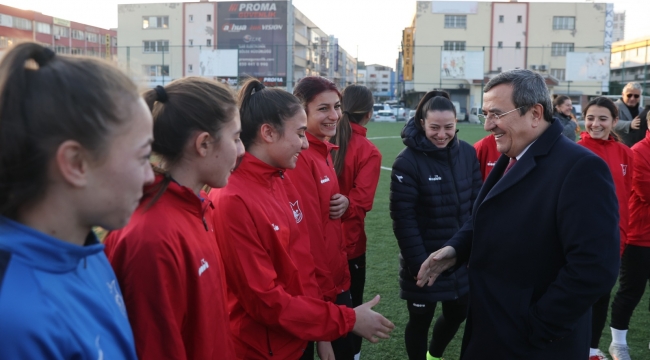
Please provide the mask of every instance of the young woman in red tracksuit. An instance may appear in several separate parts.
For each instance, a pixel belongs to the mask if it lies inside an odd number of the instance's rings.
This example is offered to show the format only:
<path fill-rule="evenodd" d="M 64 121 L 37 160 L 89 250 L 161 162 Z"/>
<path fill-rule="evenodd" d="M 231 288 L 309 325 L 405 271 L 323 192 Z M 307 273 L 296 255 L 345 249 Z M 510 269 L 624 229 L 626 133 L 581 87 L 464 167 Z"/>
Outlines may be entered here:
<path fill-rule="evenodd" d="M 327 140 L 335 136 L 338 122 L 341 117 L 341 96 L 335 84 L 326 78 L 315 76 L 309 76 L 300 80 L 294 89 L 294 94 L 302 103 L 307 115 L 307 138 L 310 146 L 299 159 L 295 170 L 288 172 L 292 182 L 301 184 L 298 188 L 304 203 L 303 211 L 313 220 L 309 227 L 312 254 L 316 265 L 316 274 L 320 288 L 326 300 L 350 307 L 353 306 L 350 291 L 350 273 L 348 268 L 346 246 L 342 236 L 341 219 L 350 204 L 348 198 L 341 194 L 330 151 L 339 148 Z M 353 337 L 344 336 L 332 343 L 337 360 L 347 360 L 355 358 Z"/>
<path fill-rule="evenodd" d="M 632 186 L 632 192 L 629 203 L 630 218 L 626 246 L 622 257 L 619 283 L 619 287 L 612 303 L 611 320 L 610 324 L 613 343 L 609 350 L 628 350 L 626 337 L 629 327 L 629 323 L 633 312 L 644 294 L 650 275 L 650 224 L 650 131 L 647 130 L 645 138 L 635 144 L 632 148 L 634 156 L 634 164 Z M 646 115 L 642 120 L 650 126 L 650 121 Z"/>
<path fill-rule="evenodd" d="M 346 245 L 348 263 L 351 279 L 350 291 L 353 306 L 358 306 L 362 304 L 366 275 L 366 245 L 367 239 L 364 227 L 364 222 L 366 215 L 372 208 L 381 169 L 381 154 L 375 145 L 365 137 L 367 130 L 365 126 L 370 120 L 373 114 L 374 99 L 371 91 L 364 86 L 356 85 L 350 85 L 343 90 L 341 102 L 343 113 L 338 125 L 336 135 L 329 140 L 340 148 L 333 152 L 333 161 L 340 187 L 340 192 L 349 199 L 350 204 L 342 222 L 343 241 Z M 351 334 L 354 340 L 354 354 L 360 354 L 362 338 Z"/>
<path fill-rule="evenodd" d="M 618 198 L 620 219 L 619 226 L 620 230 L 621 254 L 625 246 L 627 236 L 629 219 L 628 202 L 631 192 L 633 173 L 633 155 L 631 150 L 625 145 L 619 142 L 613 129 L 618 119 L 618 109 L 612 101 L 604 97 L 598 97 L 589 102 L 584 111 L 586 131 L 581 134 L 581 140 L 577 143 L 586 147 L 595 153 L 607 163 L 614 179 L 616 193 Z M 609 293 L 596 302 L 592 308 L 592 335 L 590 355 L 590 360 L 598 360 L 606 357 L 598 348 L 600 339 L 606 320 L 610 297 Z"/>
<path fill-rule="evenodd" d="M 234 338 L 237 359 L 305 359 L 308 341 L 322 341 L 318 346 L 321 359 L 331 359 L 332 351 L 328 342 L 352 331 L 373 341 L 373 337 L 385 338 L 394 325 L 371 309 L 379 298 L 353 309 L 324 301 L 315 277 L 307 228 L 315 223 L 304 210 L 304 202 L 285 171 L 294 167 L 308 145 L 305 138 L 306 116 L 299 101 L 289 93 L 278 89 L 266 89 L 257 79 L 251 79 L 243 87 L 239 96 L 242 131 L 241 137 L 247 151 L 225 189 L 212 189 L 210 196 L 216 206 L 215 217 L 217 235 L 228 280 L 230 323 Z"/>
<path fill-rule="evenodd" d="M 479 163 L 483 182 L 485 180 L 494 166 L 501 154 L 497 149 L 495 139 L 493 134 L 489 134 L 474 144 L 474 148 L 476 149 L 477 156 Z"/>
<path fill-rule="evenodd" d="M 230 90 L 215 81 L 189 77 L 175 81 L 164 87 L 160 86 L 145 93 L 145 98 L 153 112 L 154 132 L 153 152 L 162 159 L 154 184 L 147 187 L 139 206 L 127 227 L 109 234 L 106 240 L 106 253 L 115 271 L 124 294 L 124 300 L 134 332 L 138 357 L 142 359 L 231 359 L 235 357 L 231 333 L 228 325 L 227 296 L 223 267 L 220 257 L 220 252 L 214 237 L 213 206 L 202 188 L 206 185 L 217 188 L 225 186 L 238 158 L 243 155 L 243 147 L 239 139 L 241 128 L 234 97 Z"/>

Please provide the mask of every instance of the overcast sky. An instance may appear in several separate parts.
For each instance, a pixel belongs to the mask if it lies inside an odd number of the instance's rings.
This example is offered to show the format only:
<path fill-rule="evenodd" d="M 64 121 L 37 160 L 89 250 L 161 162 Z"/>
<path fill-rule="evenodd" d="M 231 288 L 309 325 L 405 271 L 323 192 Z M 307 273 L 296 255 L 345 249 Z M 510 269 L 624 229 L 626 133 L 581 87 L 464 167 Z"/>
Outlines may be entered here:
<path fill-rule="evenodd" d="M 353 56 L 357 56 L 368 64 L 376 63 L 394 68 L 403 28 L 409 25 L 415 13 L 416 0 L 293 0 L 293 4 L 324 31 L 339 38 L 339 44 Z M 117 3 L 157 3 L 166 1 L 154 0 L 57 0 L 0 0 L 3 5 L 38 11 L 44 14 L 106 28 L 113 28 L 117 26 Z M 650 35 L 650 0 L 612 0 L 615 12 L 626 11 L 626 23 L 625 38 L 629 39 Z M 555 2 L 585 2 L 583 1 L 555 0 Z M 549 2 L 547 1 L 531 0 L 528 2 Z"/>

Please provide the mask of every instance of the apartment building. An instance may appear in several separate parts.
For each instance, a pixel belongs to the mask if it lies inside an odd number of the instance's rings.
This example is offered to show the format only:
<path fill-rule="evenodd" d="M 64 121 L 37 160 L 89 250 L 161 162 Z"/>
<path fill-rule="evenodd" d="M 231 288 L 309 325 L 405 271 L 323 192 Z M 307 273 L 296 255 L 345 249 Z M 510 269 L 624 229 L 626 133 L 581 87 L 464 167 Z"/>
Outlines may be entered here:
<path fill-rule="evenodd" d="M 623 87 L 629 82 L 637 82 L 641 84 L 643 88 L 643 95 L 650 95 L 650 37 L 620 41 L 613 44 L 611 57 L 610 94 L 615 95 L 621 94 Z"/>
<path fill-rule="evenodd" d="M 395 73 L 392 68 L 385 66 L 376 64 L 366 65 L 361 62 L 359 65 L 359 69 L 357 79 L 358 84 L 368 87 L 372 92 L 376 102 L 391 100 L 395 98 L 395 89 L 396 85 L 395 78 Z"/>
<path fill-rule="evenodd" d="M 50 47 L 57 53 L 96 56 L 111 60 L 116 60 L 117 34 L 115 30 L 106 29 L 49 16 L 35 11 L 18 9 L 0 4 L 0 56 L 8 48 L 20 42 L 29 41 L 37 42 Z"/>
<path fill-rule="evenodd" d="M 481 106 L 483 85 L 494 75 L 506 70 L 517 68 L 526 68 L 540 72 L 546 79 L 551 92 L 569 95 L 575 103 L 586 102 L 589 95 L 596 95 L 608 92 L 609 76 L 607 64 L 613 36 L 614 13 L 612 4 L 598 3 L 533 3 L 513 1 L 507 2 L 447 1 L 418 1 L 415 16 L 407 30 L 413 33 L 411 44 L 402 44 L 402 49 L 413 49 L 412 80 L 406 77 L 402 86 L 405 90 L 402 98 L 412 107 L 425 92 L 435 88 L 447 89 L 454 101 L 459 101 L 462 107 L 477 108 Z"/>
<path fill-rule="evenodd" d="M 193 2 L 118 5 L 118 36 L 124 36 L 118 51 L 119 63 L 135 78 L 139 78 L 149 86 L 157 86 L 185 76 L 202 76 L 215 78 L 236 88 L 241 79 L 250 76 L 257 77 L 268 86 L 276 86 L 290 89 L 300 78 L 311 75 L 328 76 L 340 86 L 352 83 L 356 77 L 356 59 L 339 46 L 337 38 L 327 34 L 296 8 L 286 1 L 215 2 L 201 1 Z"/>

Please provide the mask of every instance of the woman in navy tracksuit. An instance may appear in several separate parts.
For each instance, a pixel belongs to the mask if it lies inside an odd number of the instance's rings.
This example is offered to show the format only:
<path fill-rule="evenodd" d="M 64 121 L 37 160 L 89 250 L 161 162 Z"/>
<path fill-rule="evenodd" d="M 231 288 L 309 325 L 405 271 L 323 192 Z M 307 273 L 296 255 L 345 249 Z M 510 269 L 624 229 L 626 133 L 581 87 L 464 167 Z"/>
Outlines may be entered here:
<path fill-rule="evenodd" d="M 409 359 L 427 360 L 440 358 L 466 316 L 469 287 L 466 268 L 462 268 L 447 277 L 440 277 L 432 287 L 418 287 L 415 280 L 421 265 L 431 253 L 441 248 L 460 228 L 469 217 L 472 206 L 482 184 L 480 169 L 475 150 L 471 145 L 457 138 L 455 107 L 445 91 L 431 91 L 425 95 L 418 105 L 415 117 L 409 120 L 402 132 L 402 139 L 407 148 L 400 153 L 393 164 L 390 192 L 390 213 L 393 220 L 393 229 L 400 248 L 400 297 L 408 302 L 409 318 L 405 331 L 405 341 Z M 438 302 L 442 302 L 442 313 L 436 321 L 427 354 L 428 331 Z"/>

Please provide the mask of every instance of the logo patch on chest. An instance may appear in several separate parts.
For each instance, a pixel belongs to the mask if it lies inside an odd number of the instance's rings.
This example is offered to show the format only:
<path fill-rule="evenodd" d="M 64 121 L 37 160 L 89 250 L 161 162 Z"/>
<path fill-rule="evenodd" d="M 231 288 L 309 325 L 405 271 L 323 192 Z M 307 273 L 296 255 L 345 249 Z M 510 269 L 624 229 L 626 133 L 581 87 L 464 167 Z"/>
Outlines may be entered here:
<path fill-rule="evenodd" d="M 322 184 L 329 182 L 330 180 L 328 176 L 324 176 L 320 181 L 321 185 Z"/>
<path fill-rule="evenodd" d="M 436 175 L 432 177 L 431 176 L 427 179 L 430 181 L 439 181 L 443 179 L 438 175 Z"/>
<path fill-rule="evenodd" d="M 628 165 L 626 164 L 621 164 L 622 170 L 623 175 L 625 176 L 627 172 L 627 169 Z"/>
<path fill-rule="evenodd" d="M 299 202 L 297 200 L 294 204 L 290 202 L 291 209 L 297 224 L 301 222 L 303 218 L 303 214 L 299 206 Z"/>
<path fill-rule="evenodd" d="M 203 259 L 201 259 L 201 261 L 202 265 L 199 268 L 198 273 L 200 277 L 204 271 L 205 272 L 209 267 L 209 266 L 208 262 Z"/>
<path fill-rule="evenodd" d="M 114 295 L 114 299 L 119 308 L 121 312 L 125 317 L 127 316 L 126 311 L 125 305 L 123 299 L 123 298 L 118 288 L 117 282 L 114 278 L 111 282 L 106 283 L 109 289 L 110 294 Z"/>

